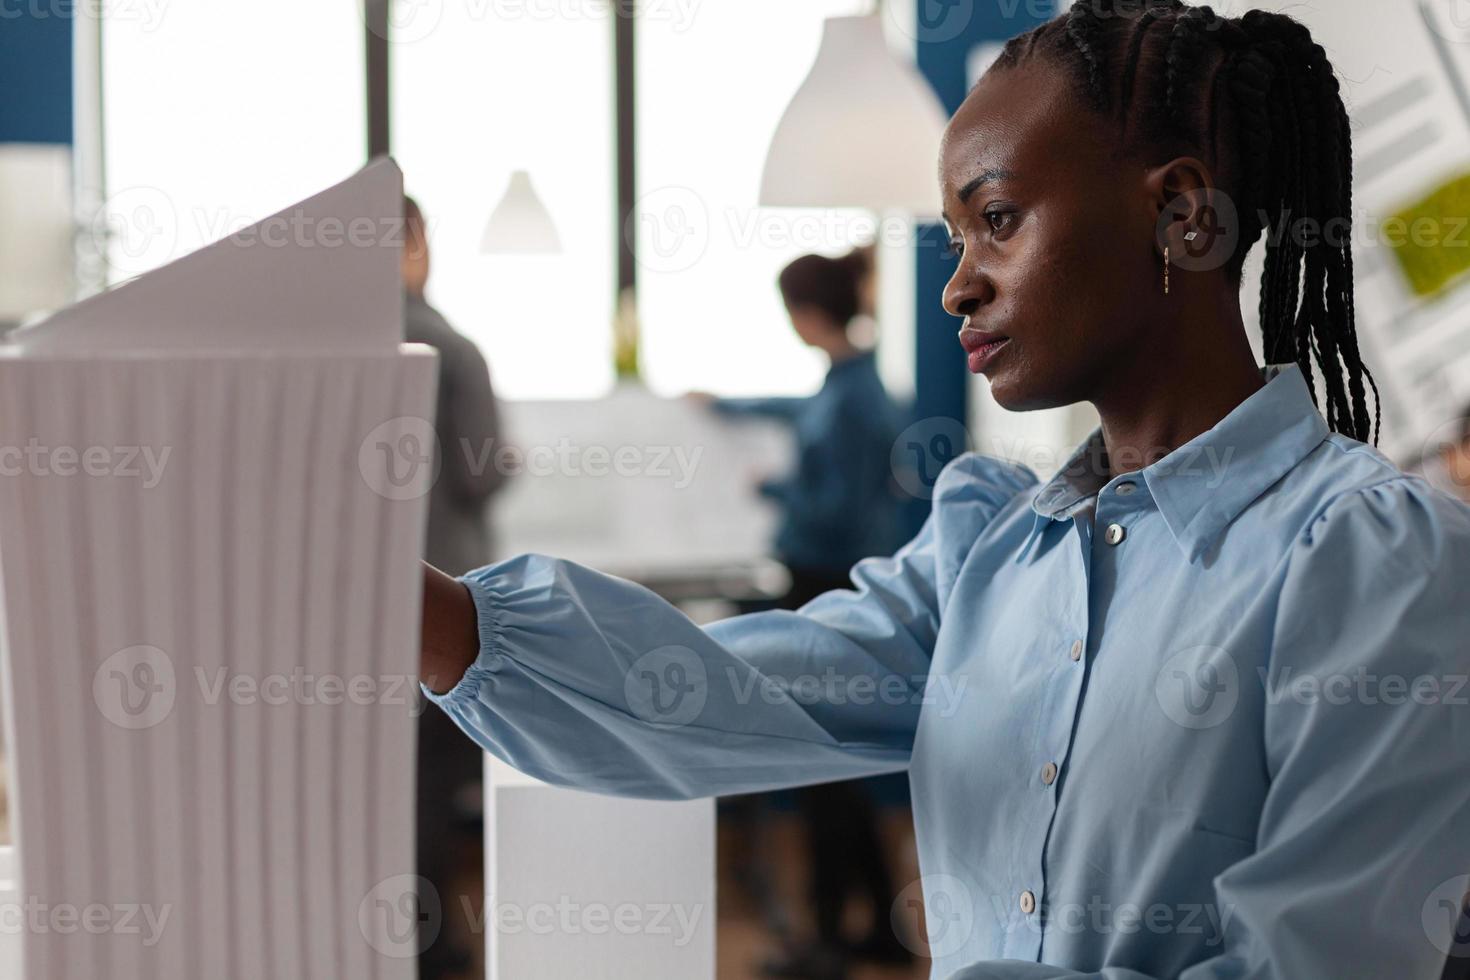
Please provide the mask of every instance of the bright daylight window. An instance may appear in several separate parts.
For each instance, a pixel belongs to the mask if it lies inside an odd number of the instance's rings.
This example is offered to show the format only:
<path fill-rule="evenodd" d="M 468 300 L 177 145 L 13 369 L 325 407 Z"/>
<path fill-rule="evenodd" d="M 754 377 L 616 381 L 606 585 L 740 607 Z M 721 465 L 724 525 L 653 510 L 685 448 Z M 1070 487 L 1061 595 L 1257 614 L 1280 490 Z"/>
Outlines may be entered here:
<path fill-rule="evenodd" d="M 616 218 L 614 174 L 612 23 L 605 4 L 589 1 L 578 4 L 402 3 L 394 12 L 392 119 L 394 153 L 404 171 L 406 187 L 424 209 L 430 228 L 433 267 L 428 296 L 456 328 L 477 342 L 488 359 L 498 395 L 511 398 L 589 398 L 606 394 L 612 382 L 612 319 L 615 306 Z M 482 255 L 479 250 L 483 230 L 513 171 L 528 170 L 535 190 L 551 215 L 563 247 L 560 255 Z"/>
<path fill-rule="evenodd" d="M 781 114 L 814 62 L 825 17 L 870 12 L 871 0 L 744 0 L 738 3 L 695 3 L 647 0 L 641 13 L 637 41 L 637 91 L 639 287 L 644 373 L 652 389 L 668 395 L 692 388 L 722 394 L 809 393 L 821 382 L 824 362 L 792 334 L 775 283 L 781 267 L 800 253 L 819 251 L 833 254 L 852 244 L 850 235 L 872 220 L 859 213 L 756 209 L 764 157 Z"/>
<path fill-rule="evenodd" d="M 107 8 L 103 39 L 105 157 L 111 282 L 130 278 L 233 232 L 349 176 L 365 161 L 363 22 L 351 3 L 302 3 L 297 0 L 253 0 L 249 3 L 126 4 Z"/>
<path fill-rule="evenodd" d="M 434 262 L 429 298 L 487 353 L 499 394 L 511 398 L 591 398 L 605 394 L 613 383 L 612 339 L 618 235 L 614 181 L 613 23 L 605 3 L 443 4 L 403 1 L 393 6 L 392 149 L 429 220 Z M 637 34 L 638 268 L 644 378 L 661 395 L 697 388 L 723 394 L 808 392 L 820 383 L 824 364 L 791 333 L 774 281 L 782 265 L 805 251 L 841 252 L 872 222 L 863 213 L 755 208 L 765 152 L 780 115 L 812 64 L 825 17 L 868 12 L 870 0 L 748 0 L 739 4 L 646 0 Z M 260 0 L 248 5 L 136 5 L 137 16 L 112 16 L 104 37 L 106 154 L 113 282 L 145 272 L 342 179 L 363 163 L 366 125 L 361 4 Z M 526 169 L 556 225 L 563 251 L 555 256 L 484 256 L 478 248 L 485 224 L 514 170 Z M 909 262 L 900 249 L 884 269 L 885 279 Z"/>

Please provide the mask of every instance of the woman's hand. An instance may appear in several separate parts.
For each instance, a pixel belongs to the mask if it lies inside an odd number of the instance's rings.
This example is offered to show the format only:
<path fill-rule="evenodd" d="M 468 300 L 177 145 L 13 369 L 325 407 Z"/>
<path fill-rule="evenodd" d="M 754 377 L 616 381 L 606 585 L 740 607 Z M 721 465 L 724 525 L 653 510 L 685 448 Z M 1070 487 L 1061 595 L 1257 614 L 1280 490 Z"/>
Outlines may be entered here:
<path fill-rule="evenodd" d="M 691 391 L 685 393 L 682 397 L 687 403 L 703 409 L 711 408 L 717 400 L 716 396 L 707 392 L 699 391 Z"/>
<path fill-rule="evenodd" d="M 455 686 L 478 655 L 479 637 L 477 612 L 468 589 L 455 579 L 424 562 L 420 679 L 432 692 L 445 693 Z"/>

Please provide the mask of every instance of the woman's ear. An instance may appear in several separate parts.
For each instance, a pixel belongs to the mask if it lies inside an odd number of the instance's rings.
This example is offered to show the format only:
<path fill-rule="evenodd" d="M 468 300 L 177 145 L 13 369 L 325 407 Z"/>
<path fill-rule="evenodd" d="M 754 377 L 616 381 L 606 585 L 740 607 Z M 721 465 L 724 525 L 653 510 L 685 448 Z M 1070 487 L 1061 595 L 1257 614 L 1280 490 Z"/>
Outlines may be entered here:
<path fill-rule="evenodd" d="M 1180 157 L 1150 171 L 1145 178 L 1149 206 L 1155 218 L 1155 254 L 1161 258 L 1168 248 L 1169 265 L 1192 272 L 1220 270 L 1228 263 L 1240 234 L 1234 202 L 1216 183 L 1208 165 L 1193 157 Z"/>

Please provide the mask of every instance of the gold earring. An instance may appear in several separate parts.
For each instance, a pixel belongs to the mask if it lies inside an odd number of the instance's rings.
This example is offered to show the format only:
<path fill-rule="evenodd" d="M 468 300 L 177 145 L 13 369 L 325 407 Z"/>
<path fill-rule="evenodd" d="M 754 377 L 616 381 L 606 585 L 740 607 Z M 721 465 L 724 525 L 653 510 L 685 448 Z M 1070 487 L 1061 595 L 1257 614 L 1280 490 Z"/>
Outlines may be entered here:
<path fill-rule="evenodd" d="M 1169 246 L 1166 244 L 1164 252 L 1164 294 L 1169 295 L 1169 257 L 1170 253 Z"/>

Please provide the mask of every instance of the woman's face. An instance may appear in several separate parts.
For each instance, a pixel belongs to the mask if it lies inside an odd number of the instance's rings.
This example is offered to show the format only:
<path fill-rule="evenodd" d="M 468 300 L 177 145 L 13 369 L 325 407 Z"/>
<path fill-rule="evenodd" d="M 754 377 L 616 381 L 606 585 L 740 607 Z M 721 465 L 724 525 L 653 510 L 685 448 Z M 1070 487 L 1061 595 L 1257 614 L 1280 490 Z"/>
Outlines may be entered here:
<path fill-rule="evenodd" d="M 818 346 L 843 329 L 831 317 L 817 306 L 807 304 L 801 304 L 794 306 L 787 304 L 787 311 L 794 330 L 801 341 L 810 346 Z"/>
<path fill-rule="evenodd" d="M 1145 168 L 1121 164 L 1110 155 L 1117 136 L 1112 123 L 1081 105 L 1061 69 L 1028 64 L 987 74 L 951 121 L 942 144 L 940 167 L 944 212 L 952 246 L 961 252 L 958 267 L 942 296 L 945 309 L 964 320 L 960 335 L 972 371 L 988 376 L 996 401 L 1013 411 L 1044 408 L 1093 399 L 1115 367 L 1145 353 L 1155 291 L 1162 297 L 1162 260 L 1154 245 L 1158 209 L 1147 191 Z"/>

